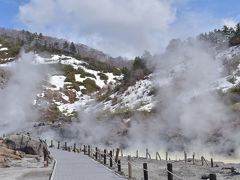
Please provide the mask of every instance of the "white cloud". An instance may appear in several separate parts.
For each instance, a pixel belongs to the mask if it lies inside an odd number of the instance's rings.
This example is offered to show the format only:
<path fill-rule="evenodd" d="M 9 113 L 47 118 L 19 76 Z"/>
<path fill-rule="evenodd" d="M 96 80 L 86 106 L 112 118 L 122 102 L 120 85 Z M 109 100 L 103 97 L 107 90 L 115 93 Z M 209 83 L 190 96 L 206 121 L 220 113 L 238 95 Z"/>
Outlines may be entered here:
<path fill-rule="evenodd" d="M 144 49 L 156 50 L 157 44 L 161 44 L 158 38 L 162 32 L 166 31 L 170 24 L 173 23 L 176 17 L 175 9 L 173 0 L 90 0 L 67 0 L 31 0 L 19 8 L 19 20 L 27 26 L 31 30 L 69 38 L 76 41 L 80 41 L 96 48 L 99 48 L 113 55 L 135 55 L 141 53 Z"/>
<path fill-rule="evenodd" d="M 234 29 L 235 25 L 236 27 L 237 21 L 232 18 L 227 18 L 222 20 L 222 24 L 228 26 L 229 27 L 233 27 Z"/>

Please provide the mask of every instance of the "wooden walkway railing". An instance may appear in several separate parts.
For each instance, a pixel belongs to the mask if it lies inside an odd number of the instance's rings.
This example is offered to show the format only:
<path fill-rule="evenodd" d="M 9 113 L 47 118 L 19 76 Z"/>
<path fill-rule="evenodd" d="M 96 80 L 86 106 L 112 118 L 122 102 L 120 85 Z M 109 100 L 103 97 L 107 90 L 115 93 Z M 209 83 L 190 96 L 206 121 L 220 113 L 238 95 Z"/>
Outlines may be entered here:
<path fill-rule="evenodd" d="M 120 148 L 116 148 L 116 151 L 112 150 L 107 151 L 107 149 L 101 150 L 101 149 L 97 147 L 93 148 L 92 146 L 88 145 L 84 145 L 77 148 L 76 143 L 72 144 L 74 145 L 69 147 L 66 141 L 64 144 L 58 141 L 56 147 L 58 149 L 62 149 L 62 150 L 71 152 L 79 153 L 83 152 L 85 156 L 86 155 L 108 167 L 113 170 L 115 170 L 117 174 L 123 175 L 121 164 L 122 163 L 120 158 L 119 157 L 121 152 L 121 156 L 123 156 L 122 150 Z M 168 152 L 166 152 L 166 158 L 167 166 L 165 170 L 167 176 L 167 180 L 173 180 L 174 177 L 181 180 L 188 180 L 174 173 L 173 168 L 173 164 L 167 162 L 169 161 Z M 128 179 L 132 179 L 133 178 L 132 171 L 134 167 L 135 166 L 131 160 L 131 156 L 128 156 L 127 162 L 128 170 Z M 148 165 L 147 163 L 143 163 L 143 178 L 144 180 L 148 180 L 149 178 L 149 173 L 154 172 L 148 169 Z M 217 180 L 217 178 L 216 174 L 210 174 L 205 178 L 212 180 Z M 206 160 L 203 156 L 201 158 L 202 166 L 207 165 L 209 165 L 208 164 Z M 146 159 L 151 159 L 151 155 L 146 148 Z M 159 153 L 157 151 L 156 154 L 156 160 L 157 160 L 161 161 L 162 159 Z M 52 139 L 49 147 L 51 148 L 55 148 L 53 141 Z M 186 164 L 187 162 L 187 154 L 188 153 L 184 152 L 184 158 Z M 195 154 L 194 152 L 192 162 L 193 160 L 193 166 L 195 163 Z M 139 158 L 138 149 L 136 152 L 136 157 Z M 211 167 L 213 167 L 214 163 L 213 164 L 213 159 L 211 159 Z M 109 161 L 109 165 L 107 165 L 107 160 Z"/>

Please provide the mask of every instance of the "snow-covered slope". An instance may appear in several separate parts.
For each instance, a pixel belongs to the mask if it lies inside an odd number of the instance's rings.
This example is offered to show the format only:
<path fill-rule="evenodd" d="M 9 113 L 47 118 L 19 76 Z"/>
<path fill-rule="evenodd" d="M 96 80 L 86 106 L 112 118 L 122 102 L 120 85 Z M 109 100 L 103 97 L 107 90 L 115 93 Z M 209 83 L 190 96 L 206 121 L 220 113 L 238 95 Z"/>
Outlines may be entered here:
<path fill-rule="evenodd" d="M 226 92 L 231 89 L 238 86 L 240 82 L 240 46 L 233 46 L 217 54 L 216 59 L 223 62 L 223 68 L 225 68 L 225 76 L 218 81 L 217 84 L 217 89 L 219 89 L 223 91 L 224 92 Z"/>
<path fill-rule="evenodd" d="M 15 58 L 10 56 L 8 50 L 9 52 L 9 48 L 0 43 L 0 62 L 1 64 L 4 63 L 11 61 Z"/>
<path fill-rule="evenodd" d="M 106 112 L 110 113 L 114 113 L 130 111 L 138 111 L 151 112 L 157 103 L 155 96 L 155 88 L 152 79 L 156 79 L 155 75 L 150 75 L 130 86 L 123 88 L 124 90 L 113 91 L 114 88 L 122 85 L 123 74 L 115 74 L 112 72 L 108 72 L 89 66 L 88 62 L 74 58 L 70 56 L 54 54 L 46 56 L 42 56 L 38 54 L 34 54 L 34 57 L 31 62 L 36 65 L 43 64 L 67 66 L 72 67 L 70 80 L 65 70 L 55 71 L 49 74 L 48 77 L 47 83 L 44 83 L 44 91 L 37 96 L 37 100 L 33 103 L 37 105 L 41 99 L 47 99 L 49 106 L 56 108 L 56 112 L 59 112 L 66 116 L 75 116 L 77 111 L 82 110 L 90 110 L 97 107 Z M 219 90 L 225 93 L 233 88 L 238 86 L 240 82 L 240 46 L 236 46 L 217 53 L 216 59 L 223 62 L 223 69 L 228 69 L 228 72 L 224 73 L 221 79 L 213 83 L 213 86 L 208 89 L 206 89 L 202 92 L 190 91 L 188 92 L 192 94 L 184 94 L 184 98 L 188 97 L 191 98 L 207 92 L 208 91 Z M 158 78 L 158 88 L 163 88 L 173 81 L 175 76 L 179 73 L 184 73 L 186 67 L 183 63 L 171 68 L 169 76 Z M 7 52 L 7 48 L 0 45 L 1 50 L 0 52 Z M 10 62 L 0 65 L 2 66 L 8 66 L 15 62 Z"/>
<path fill-rule="evenodd" d="M 154 95 L 152 94 L 153 90 L 153 88 L 151 80 L 151 76 L 149 76 L 145 78 L 147 79 L 137 81 L 135 85 L 131 86 L 128 87 L 123 93 L 117 92 L 113 94 L 109 97 L 112 99 L 108 101 L 103 103 L 104 108 L 102 109 L 106 110 L 109 110 L 113 112 L 121 110 L 129 110 L 146 111 L 150 112 L 153 108 L 155 103 L 154 99 Z"/>

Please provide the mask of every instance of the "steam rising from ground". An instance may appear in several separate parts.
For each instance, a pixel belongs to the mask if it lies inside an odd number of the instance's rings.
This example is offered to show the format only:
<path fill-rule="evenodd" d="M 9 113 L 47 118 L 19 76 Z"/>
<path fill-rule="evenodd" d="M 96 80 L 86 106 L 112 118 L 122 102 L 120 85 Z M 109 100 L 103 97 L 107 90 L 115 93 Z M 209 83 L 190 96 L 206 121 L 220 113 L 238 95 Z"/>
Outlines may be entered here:
<path fill-rule="evenodd" d="M 227 107 L 224 104 L 216 90 L 214 90 L 214 85 L 221 76 L 221 72 L 222 62 L 214 58 L 214 50 L 208 44 L 194 40 L 183 42 L 175 40 L 172 41 L 163 55 L 153 58 L 153 63 L 156 68 L 154 74 L 154 78 L 155 85 L 159 91 L 157 109 L 158 114 L 157 118 L 150 120 L 146 120 L 148 124 L 137 123 L 133 123 L 131 132 L 133 139 L 140 139 L 140 143 L 156 148 L 162 147 L 173 150 L 184 150 L 194 152 L 226 153 L 231 154 L 236 152 L 239 142 L 236 138 L 235 130 L 232 125 L 234 116 L 230 114 Z"/>
<path fill-rule="evenodd" d="M 42 81 L 45 75 L 45 72 L 43 68 L 31 64 L 32 60 L 34 57 L 33 53 L 26 53 L 22 52 L 19 59 L 14 63 L 10 66 L 5 69 L 11 73 L 10 78 L 7 84 L 4 88 L 0 90 L 0 97 L 1 101 L 0 106 L 0 119 L 1 133 L 11 133 L 29 126 L 32 126 L 31 122 L 35 122 L 38 117 L 37 111 L 33 108 L 33 102 L 36 98 L 36 94 L 42 90 L 39 85 Z"/>
<path fill-rule="evenodd" d="M 214 58 L 214 52 L 208 44 L 196 40 L 192 40 L 185 42 L 175 41 L 169 45 L 165 54 L 157 57 L 153 60 L 155 67 L 154 79 L 155 85 L 159 91 L 158 98 L 157 112 L 160 113 L 158 117 L 149 121 L 147 126 L 135 123 L 132 127 L 133 131 L 132 136 L 137 139 L 136 134 L 140 134 L 145 141 L 141 141 L 143 145 L 150 141 L 149 146 L 163 146 L 168 149 L 177 150 L 183 150 L 199 152 L 205 151 L 209 152 L 228 153 L 234 149 L 238 144 L 237 139 L 233 139 L 235 135 L 232 134 L 233 129 L 230 122 L 233 118 L 228 109 L 224 104 L 219 95 L 214 89 L 214 85 L 221 76 L 221 71 L 222 63 Z M 141 135 L 144 132 L 149 135 Z"/>
<path fill-rule="evenodd" d="M 57 136 L 61 134 L 62 139 L 67 138 L 72 141 L 95 145 L 120 146 L 125 147 L 130 150 L 143 149 L 147 148 L 155 150 L 189 151 L 199 153 L 208 153 L 233 154 L 238 155 L 238 150 L 239 142 L 237 138 L 239 134 L 233 124 L 235 116 L 230 113 L 214 87 L 214 83 L 221 77 L 222 62 L 215 59 L 214 52 L 208 44 L 194 40 L 183 42 L 175 40 L 171 42 L 164 54 L 149 59 L 150 64 L 156 68 L 153 74 L 153 79 L 155 86 L 158 90 L 156 110 L 158 112 L 153 116 L 149 117 L 143 116 L 139 113 L 132 117 L 130 124 L 124 123 L 121 118 L 108 120 L 106 119 L 97 120 L 97 115 L 102 111 L 101 107 L 95 109 L 88 112 L 80 111 L 80 122 L 75 124 L 70 127 L 60 131 Z"/>

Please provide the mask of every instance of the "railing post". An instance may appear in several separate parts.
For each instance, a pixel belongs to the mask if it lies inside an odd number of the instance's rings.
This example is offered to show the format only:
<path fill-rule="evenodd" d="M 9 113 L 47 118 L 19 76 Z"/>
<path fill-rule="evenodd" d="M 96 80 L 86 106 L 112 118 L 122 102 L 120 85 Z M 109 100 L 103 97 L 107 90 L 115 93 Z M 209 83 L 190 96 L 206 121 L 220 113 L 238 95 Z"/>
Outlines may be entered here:
<path fill-rule="evenodd" d="M 115 162 L 117 163 L 118 162 L 118 158 L 120 149 L 118 148 L 117 147 L 116 153 Z"/>
<path fill-rule="evenodd" d="M 156 160 L 158 160 L 158 157 L 161 162 L 161 157 L 159 153 L 157 151 L 156 154 Z"/>
<path fill-rule="evenodd" d="M 211 158 L 211 166 L 213 169 L 214 164 L 213 166 L 213 158 Z"/>
<path fill-rule="evenodd" d="M 112 157 L 113 157 L 112 151 L 110 151 L 110 167 L 114 166 L 113 165 Z"/>
<path fill-rule="evenodd" d="M 166 161 L 168 161 L 168 152 L 166 152 Z"/>
<path fill-rule="evenodd" d="M 74 143 L 74 146 L 73 151 L 76 152 L 76 143 Z"/>
<path fill-rule="evenodd" d="M 146 159 L 148 159 L 148 148 L 146 148 Z"/>
<path fill-rule="evenodd" d="M 52 149 L 53 145 L 53 140 L 51 140 L 50 148 L 51 147 Z"/>
<path fill-rule="evenodd" d="M 209 175 L 210 179 L 211 180 L 217 180 L 216 174 L 211 174 Z"/>
<path fill-rule="evenodd" d="M 147 163 L 143 163 L 143 168 L 144 180 L 148 180 L 148 170 Z"/>
<path fill-rule="evenodd" d="M 187 154 L 184 150 L 184 158 L 186 164 L 187 162 Z"/>
<path fill-rule="evenodd" d="M 132 166 L 130 162 L 131 160 L 131 156 L 128 156 L 128 175 L 129 179 L 132 179 Z"/>
<path fill-rule="evenodd" d="M 173 171 L 172 164 L 170 163 L 167 164 L 168 176 L 168 180 L 173 180 L 173 176 L 172 173 Z"/>
<path fill-rule="evenodd" d="M 83 148 L 84 154 L 85 156 L 86 154 L 86 145 L 84 145 L 84 150 Z"/>
<path fill-rule="evenodd" d="M 67 142 L 65 142 L 65 151 L 67 151 Z"/>
<path fill-rule="evenodd" d="M 88 145 L 88 156 L 90 156 L 90 145 Z"/>
<path fill-rule="evenodd" d="M 106 149 L 104 149 L 104 165 L 106 165 Z"/>
<path fill-rule="evenodd" d="M 195 153 L 193 153 L 193 165 L 195 165 Z"/>
<path fill-rule="evenodd" d="M 119 160 L 117 161 L 118 167 L 118 172 L 121 172 L 121 160 Z"/>
<path fill-rule="evenodd" d="M 60 149 L 60 141 L 58 141 L 58 149 Z"/>
<path fill-rule="evenodd" d="M 96 151 L 95 154 L 95 158 L 97 161 L 98 157 L 98 148 L 96 146 L 95 151 Z"/>

